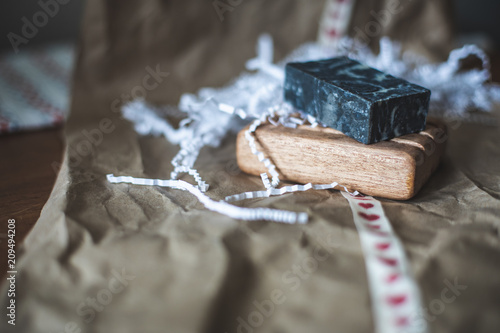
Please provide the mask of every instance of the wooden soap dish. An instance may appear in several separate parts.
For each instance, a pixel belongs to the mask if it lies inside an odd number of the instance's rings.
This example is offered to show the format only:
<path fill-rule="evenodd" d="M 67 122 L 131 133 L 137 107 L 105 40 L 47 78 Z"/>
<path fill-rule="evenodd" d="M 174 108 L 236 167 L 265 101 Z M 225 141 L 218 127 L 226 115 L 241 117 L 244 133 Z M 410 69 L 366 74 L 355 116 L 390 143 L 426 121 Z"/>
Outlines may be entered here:
<path fill-rule="evenodd" d="M 299 126 L 295 129 L 267 124 L 262 125 L 254 132 L 257 148 L 265 154 L 276 166 L 281 179 L 302 183 L 327 184 L 335 181 L 353 190 L 357 190 L 364 194 L 399 200 L 411 199 L 421 188 L 438 166 L 444 151 L 447 135 L 445 126 L 434 120 L 428 120 L 425 130 L 417 134 L 410 134 L 389 140 L 368 145 L 362 144 L 334 129 L 321 127 L 312 128 L 305 125 Z M 237 142 L 237 161 L 241 170 L 253 175 L 259 175 L 267 171 L 265 167 L 251 151 L 244 134 L 248 127 L 238 133 Z"/>

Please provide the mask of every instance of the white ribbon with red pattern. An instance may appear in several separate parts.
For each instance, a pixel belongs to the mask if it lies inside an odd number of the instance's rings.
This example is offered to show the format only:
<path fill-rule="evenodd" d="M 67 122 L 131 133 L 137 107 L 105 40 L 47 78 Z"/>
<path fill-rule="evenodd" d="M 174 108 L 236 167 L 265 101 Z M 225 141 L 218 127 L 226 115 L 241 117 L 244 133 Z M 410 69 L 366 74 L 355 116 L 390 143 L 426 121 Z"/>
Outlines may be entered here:
<path fill-rule="evenodd" d="M 325 6 L 319 29 L 318 42 L 322 45 L 334 49 L 336 48 L 339 41 L 347 35 L 347 31 L 351 20 L 355 0 L 328 0 Z"/>
<path fill-rule="evenodd" d="M 427 332 L 427 326 L 425 321 L 418 317 L 421 310 L 421 300 L 418 286 L 410 271 L 403 246 L 392 228 L 390 223 L 385 214 L 380 202 L 369 196 L 353 196 L 345 192 L 341 194 L 348 200 L 352 211 L 355 224 L 359 234 L 362 248 L 364 255 L 371 295 L 373 315 L 375 324 L 376 332 L 383 333 L 395 333 L 403 332 L 420 333 Z"/>

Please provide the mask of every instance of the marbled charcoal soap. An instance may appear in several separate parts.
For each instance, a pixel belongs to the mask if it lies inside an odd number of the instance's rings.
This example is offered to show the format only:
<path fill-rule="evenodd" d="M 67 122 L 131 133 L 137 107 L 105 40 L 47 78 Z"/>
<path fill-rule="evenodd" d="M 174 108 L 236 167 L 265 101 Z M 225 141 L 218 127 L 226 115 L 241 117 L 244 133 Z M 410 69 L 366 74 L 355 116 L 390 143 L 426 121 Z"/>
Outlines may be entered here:
<path fill-rule="evenodd" d="M 286 75 L 284 89 L 285 100 L 289 102 L 296 108 L 310 114 L 327 126 L 341 131 L 345 134 L 365 144 L 373 143 L 391 138 L 424 130 L 430 97 L 430 90 L 384 73 L 345 57 L 339 57 L 332 59 L 301 63 L 290 63 L 286 65 Z"/>

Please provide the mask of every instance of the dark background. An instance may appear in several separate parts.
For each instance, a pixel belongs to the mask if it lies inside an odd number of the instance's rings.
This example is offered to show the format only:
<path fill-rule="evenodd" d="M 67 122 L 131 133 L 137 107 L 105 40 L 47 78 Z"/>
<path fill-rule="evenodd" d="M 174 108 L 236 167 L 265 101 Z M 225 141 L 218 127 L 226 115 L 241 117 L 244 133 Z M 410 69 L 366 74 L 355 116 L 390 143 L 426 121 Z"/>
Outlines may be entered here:
<path fill-rule="evenodd" d="M 452 0 L 455 4 L 454 15 L 456 21 L 457 31 L 460 33 L 476 33 L 478 32 L 485 33 L 496 45 L 497 50 L 500 45 L 500 0 Z M 38 34 L 25 45 L 20 45 L 20 50 L 42 43 L 49 41 L 75 41 L 78 35 L 79 27 L 85 0 L 64 0 L 69 2 L 60 6 L 59 11 L 53 18 L 49 18 L 48 23 L 44 26 L 40 28 Z M 13 50 L 7 36 L 10 31 L 21 36 L 21 30 L 23 23 L 21 20 L 23 16 L 27 17 L 29 21 L 33 22 L 33 15 L 42 8 L 38 3 L 40 0 L 0 0 L 0 52 Z M 56 0 L 41 0 L 44 2 Z M 213 1 L 211 0 L 197 0 L 200 1 Z M 187 1 L 185 0 L 174 0 L 177 1 Z"/>
<path fill-rule="evenodd" d="M 46 25 L 38 29 L 38 33 L 26 44 L 22 44 L 18 47 L 20 51 L 49 41 L 75 41 L 78 36 L 80 24 L 85 2 L 84 0 L 63 0 L 68 4 L 59 5 L 59 12 L 50 19 L 50 16 Z M 13 49 L 8 38 L 9 31 L 22 36 L 21 30 L 23 25 L 22 19 L 24 15 L 30 22 L 33 22 L 33 15 L 42 9 L 38 3 L 40 0 L 5 0 L 0 0 L 0 52 L 12 51 Z M 44 3 L 52 2 L 57 0 L 41 0 Z"/>

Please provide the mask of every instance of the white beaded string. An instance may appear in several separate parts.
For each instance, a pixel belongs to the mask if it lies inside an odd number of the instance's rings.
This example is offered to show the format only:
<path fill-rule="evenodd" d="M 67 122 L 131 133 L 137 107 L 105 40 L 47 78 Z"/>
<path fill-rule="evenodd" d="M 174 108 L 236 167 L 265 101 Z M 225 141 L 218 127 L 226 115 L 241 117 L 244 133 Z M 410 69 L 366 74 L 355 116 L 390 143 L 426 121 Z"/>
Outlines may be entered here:
<path fill-rule="evenodd" d="M 280 188 L 275 188 L 271 187 L 264 191 L 258 191 L 246 192 L 239 194 L 228 196 L 224 199 L 229 202 L 233 202 L 248 199 L 261 198 L 273 196 L 277 196 L 282 195 L 287 193 L 300 192 L 306 191 L 311 189 L 316 190 L 321 190 L 334 189 L 339 186 L 352 195 L 357 195 L 360 193 L 358 191 L 350 192 L 345 186 L 341 185 L 336 182 L 329 184 L 316 184 L 308 183 L 304 185 L 297 184 L 293 185 L 284 186 Z"/>
<path fill-rule="evenodd" d="M 136 185 L 157 186 L 183 190 L 187 191 L 193 195 L 209 210 L 220 213 L 235 219 L 239 219 L 249 221 L 261 220 L 292 224 L 298 223 L 303 224 L 307 222 L 308 216 L 306 213 L 297 213 L 288 211 L 266 208 L 248 208 L 235 206 L 223 201 L 215 201 L 211 199 L 197 188 L 189 183 L 182 180 L 167 180 L 143 178 L 139 178 L 127 176 L 119 176 L 117 177 L 112 174 L 107 174 L 107 180 L 111 183 L 127 183 Z"/>
<path fill-rule="evenodd" d="M 257 157 L 259 161 L 263 163 L 272 177 L 272 182 L 270 182 L 267 173 L 262 173 L 260 176 L 266 191 L 255 191 L 232 195 L 225 198 L 226 201 L 233 202 L 247 199 L 260 198 L 281 195 L 288 193 L 306 191 L 310 189 L 318 190 L 333 189 L 339 186 L 352 195 L 358 195 L 359 191 L 350 192 L 347 187 L 336 182 L 329 184 L 312 184 L 310 183 L 303 185 L 298 184 L 276 188 L 280 181 L 278 172 L 276 171 L 276 167 L 262 152 L 257 149 L 254 134 L 258 127 L 263 123 L 263 119 L 256 119 L 249 127 L 245 134 L 247 140 L 252 153 Z M 291 116 L 289 111 L 282 114 L 277 122 L 275 122 L 276 126 L 282 125 L 295 128 L 298 125 L 303 125 L 306 120 L 302 118 Z M 319 125 L 314 117 L 308 115 L 307 119 L 311 121 L 311 127 Z M 270 115 L 266 115 L 260 118 L 266 118 L 271 122 L 275 113 L 271 112 Z"/>
<path fill-rule="evenodd" d="M 280 181 L 279 174 L 276 170 L 276 166 L 272 163 L 270 159 L 265 157 L 264 153 L 258 150 L 256 146 L 255 139 L 253 134 L 256 130 L 258 126 L 262 124 L 262 119 L 258 119 L 253 122 L 245 133 L 245 137 L 247 140 L 252 153 L 257 156 L 258 160 L 264 164 L 271 176 L 272 180 L 270 186 L 274 187 L 278 185 Z M 264 187 L 266 183 L 263 178 Z M 267 181 L 269 181 L 266 174 Z"/>

